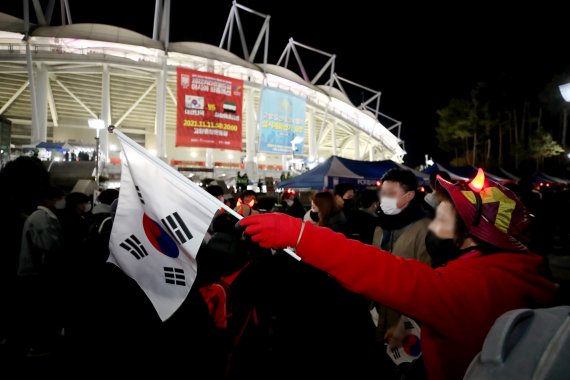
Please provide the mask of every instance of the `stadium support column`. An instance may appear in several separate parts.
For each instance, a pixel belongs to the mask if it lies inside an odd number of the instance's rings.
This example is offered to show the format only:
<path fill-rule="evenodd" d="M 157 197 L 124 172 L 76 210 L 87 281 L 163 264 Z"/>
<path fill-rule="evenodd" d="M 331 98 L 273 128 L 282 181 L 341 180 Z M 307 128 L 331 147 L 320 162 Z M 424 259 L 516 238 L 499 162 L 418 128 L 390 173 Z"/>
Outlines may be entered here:
<path fill-rule="evenodd" d="M 100 131 L 100 153 L 103 160 L 103 165 L 109 162 L 109 133 L 107 127 L 111 124 L 110 91 L 110 74 L 108 64 L 103 64 L 102 71 L 102 82 L 101 105 L 101 110 L 100 119 L 105 123 L 105 128 Z"/>
<path fill-rule="evenodd" d="M 214 152 L 212 148 L 206 148 L 205 157 L 205 166 L 208 168 L 214 168 Z"/>
<path fill-rule="evenodd" d="M 255 119 L 254 100 L 253 96 L 255 91 L 251 88 L 248 88 L 246 92 L 246 142 L 246 150 L 245 167 L 249 180 L 257 181 L 258 172 L 255 158 L 257 153 L 255 144 L 257 131 Z"/>
<path fill-rule="evenodd" d="M 360 160 L 360 131 L 356 130 L 354 134 L 354 152 L 355 158 L 353 159 Z"/>
<path fill-rule="evenodd" d="M 312 107 L 309 111 L 309 121 L 308 125 L 309 139 L 309 161 L 313 161 L 318 160 L 318 153 L 315 129 L 315 112 Z"/>
<path fill-rule="evenodd" d="M 156 149 L 157 155 L 161 160 L 166 161 L 167 156 L 166 151 L 166 90 L 168 75 L 168 73 L 166 57 L 162 57 L 162 70 L 157 74 L 156 115 Z"/>
<path fill-rule="evenodd" d="M 48 105 L 49 74 L 47 68 L 44 64 L 38 64 L 35 68 L 36 79 L 35 96 L 36 106 L 35 104 L 36 112 L 32 115 L 36 117 L 36 120 L 32 122 L 31 143 L 34 144 L 47 141 L 47 127 Z"/>
<path fill-rule="evenodd" d="M 337 155 L 337 150 L 336 131 L 336 120 L 333 120 L 332 123 L 331 133 L 332 145 L 332 155 Z"/>

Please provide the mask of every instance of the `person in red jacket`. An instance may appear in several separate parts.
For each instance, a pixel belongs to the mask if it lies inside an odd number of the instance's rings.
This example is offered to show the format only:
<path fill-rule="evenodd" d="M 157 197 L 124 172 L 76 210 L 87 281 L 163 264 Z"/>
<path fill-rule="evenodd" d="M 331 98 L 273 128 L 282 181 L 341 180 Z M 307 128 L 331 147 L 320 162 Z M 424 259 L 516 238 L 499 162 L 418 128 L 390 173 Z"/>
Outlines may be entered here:
<path fill-rule="evenodd" d="M 438 186 L 442 199 L 430 228 L 439 239 L 453 239 L 458 249 L 457 258 L 436 269 L 418 261 L 400 258 L 380 249 L 347 238 L 343 235 L 282 214 L 264 214 L 251 216 L 238 222 L 253 241 L 266 248 L 280 249 L 290 247 L 307 263 L 327 272 L 348 289 L 395 309 L 421 323 L 421 337 L 424 362 L 430 379 L 462 379 L 471 361 L 481 349 L 486 335 L 497 318 L 511 309 L 548 307 L 555 301 L 557 286 L 542 275 L 542 258 L 528 251 L 524 243 L 525 230 L 530 222 L 530 216 L 514 193 L 497 183 L 485 179 L 482 169 L 470 183 L 453 184 L 438 177 Z"/>

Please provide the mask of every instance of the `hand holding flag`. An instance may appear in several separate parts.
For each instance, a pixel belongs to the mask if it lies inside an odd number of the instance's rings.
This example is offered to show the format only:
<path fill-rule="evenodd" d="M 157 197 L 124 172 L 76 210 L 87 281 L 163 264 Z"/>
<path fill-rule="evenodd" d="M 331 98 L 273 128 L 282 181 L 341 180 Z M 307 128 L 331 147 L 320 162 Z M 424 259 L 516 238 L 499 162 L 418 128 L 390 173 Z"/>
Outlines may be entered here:
<path fill-rule="evenodd" d="M 257 243 L 262 247 L 266 248 L 281 249 L 289 247 L 296 247 L 301 237 L 303 227 L 303 222 L 301 219 L 292 217 L 288 215 L 280 213 L 270 213 L 268 214 L 259 214 L 250 216 L 243 219 L 239 222 L 240 226 L 245 227 L 245 233 L 251 236 L 251 240 Z"/>
<path fill-rule="evenodd" d="M 167 164 L 149 154 L 145 149 L 119 131 L 114 130 L 115 135 L 119 138 L 122 148 L 121 190 L 109 245 L 110 252 L 109 261 L 121 268 L 123 272 L 135 280 L 151 301 L 161 319 L 166 320 L 178 309 L 188 294 L 195 280 L 197 270 L 196 257 L 208 229 L 217 211 L 221 208 L 240 220 L 241 216 Z M 293 252 L 286 250 L 291 255 L 298 258 Z"/>

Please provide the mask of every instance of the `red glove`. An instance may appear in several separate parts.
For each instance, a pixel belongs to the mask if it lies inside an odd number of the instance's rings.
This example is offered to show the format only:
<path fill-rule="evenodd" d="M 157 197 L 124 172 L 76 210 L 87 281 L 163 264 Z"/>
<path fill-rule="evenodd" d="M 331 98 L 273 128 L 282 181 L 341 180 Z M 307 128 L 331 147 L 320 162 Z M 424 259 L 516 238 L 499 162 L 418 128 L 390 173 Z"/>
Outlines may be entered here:
<path fill-rule="evenodd" d="M 271 213 L 267 214 L 259 214 L 250 216 L 243 219 L 238 223 L 245 228 L 245 233 L 251 236 L 252 241 L 258 243 L 261 247 L 268 248 L 279 249 L 296 246 L 299 238 L 303 221 L 301 219 L 292 217 L 282 213 Z"/>

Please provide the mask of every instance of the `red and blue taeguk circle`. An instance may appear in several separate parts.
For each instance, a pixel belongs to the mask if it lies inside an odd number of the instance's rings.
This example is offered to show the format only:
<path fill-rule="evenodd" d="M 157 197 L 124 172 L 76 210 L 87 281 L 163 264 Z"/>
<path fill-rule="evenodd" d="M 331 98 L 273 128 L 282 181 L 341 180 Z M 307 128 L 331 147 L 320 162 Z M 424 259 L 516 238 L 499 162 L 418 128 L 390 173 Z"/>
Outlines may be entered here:
<path fill-rule="evenodd" d="M 179 255 L 179 250 L 176 243 L 169 235 L 161 226 L 161 225 L 154 221 L 145 214 L 143 216 L 143 227 L 146 235 L 148 239 L 151 243 L 155 249 L 163 254 L 172 258 L 177 258 Z"/>
<path fill-rule="evenodd" d="M 402 342 L 402 346 L 405 352 L 409 355 L 415 357 L 419 356 L 421 352 L 421 341 L 417 336 L 413 335 L 407 335 L 403 338 Z"/>

